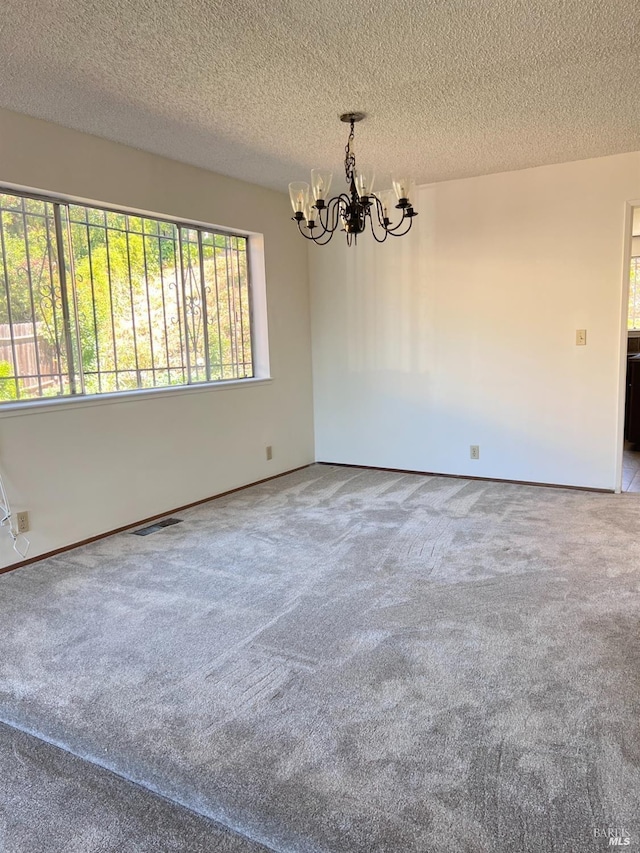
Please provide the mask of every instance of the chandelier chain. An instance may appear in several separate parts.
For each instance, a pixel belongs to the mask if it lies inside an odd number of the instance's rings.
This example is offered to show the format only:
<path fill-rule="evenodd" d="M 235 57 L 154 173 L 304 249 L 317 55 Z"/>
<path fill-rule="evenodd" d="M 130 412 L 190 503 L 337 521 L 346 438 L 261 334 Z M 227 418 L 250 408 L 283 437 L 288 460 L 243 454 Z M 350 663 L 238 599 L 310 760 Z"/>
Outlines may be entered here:
<path fill-rule="evenodd" d="M 353 151 L 354 131 L 354 122 L 353 118 L 350 122 L 350 131 L 347 143 L 345 147 L 345 175 L 347 183 L 350 184 L 354 177 L 355 163 L 355 155 Z"/>

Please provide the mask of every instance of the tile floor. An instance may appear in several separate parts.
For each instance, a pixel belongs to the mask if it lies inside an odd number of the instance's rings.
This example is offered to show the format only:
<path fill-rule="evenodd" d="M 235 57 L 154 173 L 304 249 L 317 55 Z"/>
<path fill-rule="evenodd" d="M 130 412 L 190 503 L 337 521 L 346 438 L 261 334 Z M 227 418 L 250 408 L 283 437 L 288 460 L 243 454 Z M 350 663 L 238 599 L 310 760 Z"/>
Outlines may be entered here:
<path fill-rule="evenodd" d="M 622 491 L 640 493 L 640 444 L 633 444 L 625 442 L 623 457 L 623 468 Z"/>

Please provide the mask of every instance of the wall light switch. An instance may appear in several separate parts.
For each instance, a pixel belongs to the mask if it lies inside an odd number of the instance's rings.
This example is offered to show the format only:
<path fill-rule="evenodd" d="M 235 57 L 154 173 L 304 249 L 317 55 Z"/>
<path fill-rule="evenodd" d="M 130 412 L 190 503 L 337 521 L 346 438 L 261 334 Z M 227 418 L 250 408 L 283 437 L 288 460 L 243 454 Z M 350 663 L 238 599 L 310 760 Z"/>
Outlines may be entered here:
<path fill-rule="evenodd" d="M 576 346 L 586 346 L 586 336 L 587 334 L 586 329 L 580 329 L 576 331 Z"/>

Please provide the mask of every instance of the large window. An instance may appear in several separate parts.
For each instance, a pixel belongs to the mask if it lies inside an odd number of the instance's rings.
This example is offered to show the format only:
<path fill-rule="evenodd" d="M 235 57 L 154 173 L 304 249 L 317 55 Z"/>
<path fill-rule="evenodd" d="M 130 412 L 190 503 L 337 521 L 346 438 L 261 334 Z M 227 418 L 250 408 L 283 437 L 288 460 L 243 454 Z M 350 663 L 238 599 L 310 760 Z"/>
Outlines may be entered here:
<path fill-rule="evenodd" d="M 0 401 L 97 394 L 253 377 L 250 292 L 246 237 L 148 217 L 0 191 Z"/>

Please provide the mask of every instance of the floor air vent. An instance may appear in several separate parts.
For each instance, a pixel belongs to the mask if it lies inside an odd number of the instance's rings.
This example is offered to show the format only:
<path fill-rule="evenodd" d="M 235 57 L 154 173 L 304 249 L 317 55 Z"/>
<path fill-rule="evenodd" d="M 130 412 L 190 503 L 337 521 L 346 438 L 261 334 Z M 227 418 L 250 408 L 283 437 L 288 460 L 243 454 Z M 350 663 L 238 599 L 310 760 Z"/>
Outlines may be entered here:
<path fill-rule="evenodd" d="M 182 522 L 182 519 L 172 518 L 168 518 L 157 522 L 149 526 L 133 531 L 133 535 L 145 536 L 156 532 L 162 529 Z"/>

